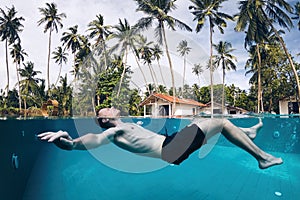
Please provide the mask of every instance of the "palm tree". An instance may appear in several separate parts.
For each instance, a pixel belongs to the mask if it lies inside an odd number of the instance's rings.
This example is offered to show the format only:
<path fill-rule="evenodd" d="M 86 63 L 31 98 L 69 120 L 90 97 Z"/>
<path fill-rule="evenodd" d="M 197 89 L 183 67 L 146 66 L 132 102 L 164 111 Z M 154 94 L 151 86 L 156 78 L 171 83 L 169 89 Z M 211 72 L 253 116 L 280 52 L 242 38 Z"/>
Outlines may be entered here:
<path fill-rule="evenodd" d="M 72 94 L 72 89 L 68 84 L 67 78 L 67 74 L 65 74 L 65 77 L 63 77 L 61 76 L 59 81 L 61 85 L 59 88 L 61 94 L 60 96 L 62 105 L 63 115 L 66 116 L 67 114 L 70 115 L 71 108 Z"/>
<path fill-rule="evenodd" d="M 119 40 L 118 44 L 111 48 L 116 49 L 121 48 L 122 59 L 124 64 L 124 66 L 120 81 L 118 90 L 117 94 L 117 98 L 120 94 L 121 87 L 127 68 L 127 60 L 128 54 L 130 49 L 135 49 L 135 43 L 137 42 L 138 38 L 138 34 L 139 30 L 134 27 L 131 27 L 126 18 L 123 23 L 121 19 L 119 19 L 119 24 L 113 27 L 117 30 L 113 34 L 112 32 L 111 38 L 114 38 Z"/>
<path fill-rule="evenodd" d="M 250 73 L 253 73 L 253 77 L 256 77 L 250 79 L 250 82 L 256 83 L 257 85 L 257 113 L 264 112 L 263 102 L 262 89 L 262 74 L 264 69 L 262 59 L 262 57 L 265 57 L 263 50 L 258 43 L 250 47 L 250 48 L 248 51 L 250 55 L 250 57 L 247 61 L 245 67 L 245 69 L 250 68 L 250 70 L 246 71 L 246 75 Z"/>
<path fill-rule="evenodd" d="M 250 70 L 246 72 L 246 74 L 251 73 L 249 72 L 254 73 L 253 76 L 250 80 L 250 82 L 256 83 L 258 87 L 257 86 L 258 97 L 257 101 L 258 105 L 257 109 L 259 113 L 260 111 L 264 112 L 263 99 L 263 91 L 262 87 L 263 81 L 267 82 L 265 80 L 266 75 L 264 75 L 267 70 L 268 67 L 276 68 L 281 57 L 286 57 L 279 54 L 283 51 L 280 47 L 280 45 L 279 40 L 272 30 L 271 30 L 264 36 L 266 37 L 266 41 L 262 40 L 262 41 L 256 44 L 252 45 L 248 51 L 250 56 L 251 57 L 247 60 L 245 68 L 250 68 Z M 283 31 L 279 31 L 279 33 L 283 33 Z M 273 57 L 273 60 L 269 59 Z M 274 59 L 276 60 L 278 61 L 274 61 Z M 279 71 L 278 74 L 280 74 Z"/>
<path fill-rule="evenodd" d="M 96 113 L 95 96 L 96 91 L 95 90 L 97 87 L 97 82 L 98 76 L 94 76 L 95 74 L 96 73 L 92 73 L 97 69 L 94 68 L 91 70 L 87 68 L 82 68 L 81 71 L 81 76 L 85 77 L 82 79 L 85 80 L 84 82 L 80 84 L 80 89 L 79 87 L 81 99 L 83 104 L 86 106 L 87 110 L 91 107 L 88 106 L 92 105 L 93 112 Z"/>
<path fill-rule="evenodd" d="M 84 40 L 82 35 L 78 34 L 78 25 L 75 25 L 75 26 L 68 28 L 68 31 L 70 32 L 63 32 L 61 40 L 63 43 L 64 49 L 71 50 L 72 53 L 74 58 L 73 60 L 74 68 L 74 77 L 76 78 L 78 74 L 77 75 L 78 71 L 75 66 L 76 60 L 76 52 L 80 49 L 81 43 Z"/>
<path fill-rule="evenodd" d="M 204 72 L 203 67 L 201 64 L 194 64 L 194 67 L 192 68 L 192 72 L 198 77 L 199 87 L 201 86 L 200 81 L 200 75 Z"/>
<path fill-rule="evenodd" d="M 14 63 L 16 64 L 16 68 L 18 85 L 19 105 L 19 106 L 20 112 L 22 107 L 21 93 L 20 82 L 20 78 L 19 71 L 21 63 L 24 61 L 24 56 L 26 55 L 27 57 L 27 54 L 24 49 L 23 50 L 19 41 L 18 43 L 14 44 L 12 49 L 11 50 L 10 54 L 14 59 Z"/>
<path fill-rule="evenodd" d="M 236 27 L 235 28 L 236 31 L 243 31 L 247 28 L 245 39 L 245 47 L 254 45 L 255 43 L 256 47 L 252 47 L 252 51 L 254 50 L 257 56 L 254 55 L 253 60 L 254 67 L 257 71 L 257 86 L 258 84 L 257 93 L 257 112 L 263 111 L 262 100 L 261 76 L 261 60 L 260 49 L 259 44 L 263 42 L 268 40 L 267 37 L 267 33 L 269 32 L 269 28 L 262 19 L 261 15 L 258 14 L 255 5 L 248 1 L 240 2 L 240 13 L 236 17 L 238 18 Z"/>
<path fill-rule="evenodd" d="M 260 30 L 260 32 L 265 33 L 271 29 L 272 32 L 274 32 L 280 43 L 288 59 L 290 65 L 293 71 L 295 77 L 298 90 L 298 97 L 300 97 L 300 87 L 299 78 L 295 67 L 292 59 L 281 36 L 279 31 L 274 27 L 273 22 L 278 22 L 280 26 L 288 29 L 293 27 L 292 21 L 288 15 L 283 11 L 285 10 L 290 13 L 292 13 L 292 7 L 288 3 L 283 0 L 266 1 L 260 0 L 253 1 L 251 0 L 247 0 L 245 1 L 240 1 L 240 11 L 236 28 L 239 31 L 243 31 L 247 24 L 253 24 L 260 28 L 253 27 L 255 28 L 248 29 L 247 34 L 252 33 L 249 37 L 250 41 L 260 42 L 265 36 L 266 38 L 265 34 L 253 34 L 254 31 Z M 259 47 L 256 48 L 259 49 Z"/>
<path fill-rule="evenodd" d="M 89 69 L 90 67 L 94 67 L 95 71 L 94 69 L 93 75 L 97 76 L 99 72 L 99 69 L 97 61 L 95 59 L 91 49 L 91 44 L 87 36 L 80 36 L 80 46 L 76 54 L 75 55 L 75 67 L 73 71 L 76 76 L 76 73 L 79 78 L 82 74 L 82 67 L 84 62 L 86 65 L 84 67 Z"/>
<path fill-rule="evenodd" d="M 45 34 L 48 30 L 49 31 L 48 50 L 47 70 L 47 77 L 48 91 L 50 88 L 50 61 L 51 45 L 51 41 L 52 33 L 55 29 L 56 33 L 58 32 L 58 28 L 63 28 L 62 19 L 62 18 L 66 18 L 66 14 L 64 13 L 58 13 L 57 5 L 54 3 L 46 3 L 46 7 L 44 8 L 39 8 L 40 14 L 41 12 L 42 18 L 37 22 L 38 24 L 38 26 L 45 23 L 44 32 Z"/>
<path fill-rule="evenodd" d="M 298 92 L 297 97 L 298 95 L 298 103 L 299 105 L 300 90 L 300 86 L 299 77 L 293 61 L 291 56 L 289 53 L 285 43 L 279 32 L 275 27 L 273 23 L 278 21 L 279 26 L 288 29 L 288 30 L 293 27 L 293 24 L 290 17 L 288 15 L 284 10 L 285 10 L 289 13 L 292 13 L 293 9 L 292 8 L 286 1 L 282 0 L 275 0 L 271 1 L 257 0 L 255 1 L 249 0 L 247 1 L 241 1 L 240 3 L 246 2 L 254 8 L 255 8 L 256 17 L 259 18 L 261 22 L 264 22 L 264 25 L 268 27 L 274 32 L 280 43 L 288 59 L 290 65 L 293 71 L 296 81 Z M 299 113 L 300 111 L 300 105 L 299 107 Z"/>
<path fill-rule="evenodd" d="M 175 26 L 177 26 L 181 29 L 191 31 L 193 30 L 189 26 L 177 19 L 167 14 L 176 9 L 175 0 L 135 0 L 138 5 L 137 11 L 140 11 L 144 13 L 149 16 L 140 19 L 137 24 L 137 28 L 138 27 L 142 29 L 149 29 L 152 25 L 154 20 L 158 20 L 158 24 L 155 30 L 155 34 L 158 39 L 159 43 L 164 43 L 166 53 L 169 64 L 171 76 L 173 93 L 173 99 L 174 97 L 173 105 L 172 114 L 174 114 L 175 108 L 175 84 L 173 67 L 168 47 L 167 39 L 165 29 L 165 23 L 171 30 L 175 30 Z"/>
<path fill-rule="evenodd" d="M 38 71 L 34 71 L 34 63 L 30 62 L 25 63 L 27 64 L 22 64 L 24 65 L 24 69 L 19 69 L 20 76 L 23 78 L 20 82 L 20 86 L 22 91 L 22 93 L 24 96 L 24 101 L 25 117 L 26 115 L 27 103 L 28 99 L 29 99 L 36 96 L 35 94 L 37 93 L 39 87 L 38 84 L 40 80 L 40 79 L 34 77 L 38 74 L 42 72 Z"/>
<path fill-rule="evenodd" d="M 298 25 L 298 30 L 300 30 L 300 19 L 299 21 L 300 17 L 300 2 L 297 2 L 294 7 L 294 15 L 296 16 L 292 17 L 292 19 L 296 19 L 299 20 L 298 23 L 297 27 Z"/>
<path fill-rule="evenodd" d="M 139 60 L 145 58 L 145 54 L 144 52 L 145 48 L 148 48 L 147 44 L 148 45 L 152 44 L 151 43 L 147 43 L 147 38 L 141 35 L 138 35 L 136 42 L 137 44 L 133 46 L 134 50 L 133 48 L 134 53 L 133 54 L 135 58 L 135 60 L 141 73 L 144 80 L 145 86 L 147 91 L 149 92 L 149 89 L 147 83 L 146 77 L 142 68 L 139 62 Z"/>
<path fill-rule="evenodd" d="M 221 8 L 221 4 L 227 0 L 192 0 L 190 1 L 194 4 L 193 6 L 189 6 L 189 9 L 192 10 L 191 14 L 195 15 L 194 21 L 197 21 L 196 30 L 197 33 L 201 31 L 205 24 L 206 19 L 209 23 L 210 45 L 210 58 L 209 62 L 210 74 L 210 79 L 211 101 L 211 113 L 213 118 L 213 105 L 214 101 L 213 88 L 213 70 L 214 72 L 212 59 L 213 57 L 213 37 L 212 39 L 215 25 L 219 29 L 220 33 L 224 34 L 224 30 L 223 27 L 224 27 L 228 26 L 225 20 L 233 20 L 233 17 L 225 13 L 224 13 L 217 11 Z"/>
<path fill-rule="evenodd" d="M 153 50 L 153 56 L 157 61 L 158 66 L 160 71 L 161 78 L 164 86 L 166 86 L 166 85 L 163 75 L 161 67 L 159 60 L 160 60 L 162 55 L 163 55 L 163 53 L 162 49 L 161 49 L 159 44 L 155 44 Z"/>
<path fill-rule="evenodd" d="M 2 9 L 0 7 L 0 12 L 2 16 L 0 16 L 0 33 L 1 41 L 5 41 L 6 62 L 7 80 L 7 85 L 6 87 L 7 91 L 7 95 L 9 90 L 9 85 L 10 79 L 9 75 L 8 56 L 8 46 L 15 43 L 17 40 L 20 41 L 19 35 L 17 34 L 23 30 L 22 28 L 23 26 L 21 22 L 25 19 L 22 17 L 18 17 L 16 16 L 17 12 L 14 6 L 12 6 L 12 8 L 7 8 L 7 13 Z"/>
<path fill-rule="evenodd" d="M 156 90 L 157 90 L 158 83 L 157 82 L 157 77 L 155 72 L 152 66 L 152 61 L 154 57 L 153 54 L 153 48 L 151 47 L 153 43 L 152 41 L 148 42 L 146 37 L 145 37 L 141 35 L 138 40 L 137 43 L 136 49 L 137 55 L 138 58 L 143 60 L 145 65 L 146 63 L 148 66 L 151 77 Z M 147 88 L 147 84 L 145 76 L 142 69 L 140 68 L 141 71 L 145 81 L 145 82 Z M 149 89 L 148 87 L 147 89 Z"/>
<path fill-rule="evenodd" d="M 70 50 L 71 50 L 72 54 L 74 54 L 74 58 L 75 57 L 75 53 L 80 49 L 81 39 L 82 41 L 82 37 L 79 33 L 78 35 L 78 25 L 75 25 L 75 26 L 68 28 L 69 32 L 63 32 L 61 40 L 65 46 L 65 49 Z"/>
<path fill-rule="evenodd" d="M 184 83 L 186 71 L 186 57 L 189 53 L 191 49 L 192 48 L 188 47 L 188 44 L 186 40 L 182 40 L 177 47 L 177 51 L 179 52 L 182 57 L 184 57 L 184 69 L 183 73 L 182 88 L 184 88 Z M 183 89 L 182 92 L 181 96 L 183 96 Z"/>
<path fill-rule="evenodd" d="M 102 44 L 105 40 L 111 33 L 109 30 L 109 29 L 113 28 L 109 25 L 104 25 L 104 19 L 102 15 L 100 14 L 98 15 L 96 15 L 97 20 L 94 20 L 88 24 L 89 37 L 92 38 L 96 38 L 95 46 L 102 45 L 100 46 L 104 45 Z"/>
<path fill-rule="evenodd" d="M 236 66 L 234 62 L 236 62 L 236 57 L 231 54 L 234 50 L 232 47 L 231 43 L 225 41 L 220 41 L 217 45 L 213 45 L 218 54 L 214 56 L 214 63 L 216 66 L 217 67 L 221 65 L 222 67 L 223 76 L 222 79 L 223 84 L 222 93 L 222 114 L 224 114 L 225 96 L 225 71 L 228 70 L 236 70 Z"/>
<path fill-rule="evenodd" d="M 107 59 L 106 52 L 105 39 L 108 38 L 111 33 L 110 29 L 113 27 L 109 25 L 104 25 L 104 19 L 102 15 L 100 14 L 98 15 L 96 15 L 96 20 L 94 20 L 88 24 L 89 37 L 92 39 L 95 38 L 96 40 L 95 44 L 93 45 L 97 48 L 99 45 L 100 47 L 100 48 L 102 54 L 103 52 L 105 69 L 107 68 Z"/>
<path fill-rule="evenodd" d="M 60 46 L 56 48 L 56 51 L 52 52 L 53 56 L 53 59 L 55 59 L 55 63 L 58 63 L 59 67 L 60 65 L 57 81 L 56 79 L 55 86 L 56 86 L 60 78 L 62 68 L 62 64 L 65 63 L 66 65 L 66 63 L 68 59 L 67 60 L 68 53 L 66 53 L 64 49 Z"/>

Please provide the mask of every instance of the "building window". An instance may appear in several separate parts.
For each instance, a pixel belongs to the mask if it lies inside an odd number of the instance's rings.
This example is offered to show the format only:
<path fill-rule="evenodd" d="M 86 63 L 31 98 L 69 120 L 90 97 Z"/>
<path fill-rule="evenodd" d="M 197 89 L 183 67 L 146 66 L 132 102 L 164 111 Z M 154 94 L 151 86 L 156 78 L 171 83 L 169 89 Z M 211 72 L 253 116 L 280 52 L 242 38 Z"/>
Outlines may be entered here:
<path fill-rule="evenodd" d="M 299 107 L 297 102 L 289 102 L 288 105 L 288 113 L 291 114 L 298 114 L 299 112 Z"/>
<path fill-rule="evenodd" d="M 160 105 L 159 108 L 159 115 L 162 116 L 168 116 L 169 114 L 169 105 Z"/>
<path fill-rule="evenodd" d="M 214 109 L 213 112 L 215 114 L 222 114 L 222 110 L 220 109 Z"/>
<path fill-rule="evenodd" d="M 236 110 L 231 110 L 230 109 L 229 114 L 237 114 Z"/>
<path fill-rule="evenodd" d="M 152 105 L 146 105 L 146 115 L 152 115 Z"/>

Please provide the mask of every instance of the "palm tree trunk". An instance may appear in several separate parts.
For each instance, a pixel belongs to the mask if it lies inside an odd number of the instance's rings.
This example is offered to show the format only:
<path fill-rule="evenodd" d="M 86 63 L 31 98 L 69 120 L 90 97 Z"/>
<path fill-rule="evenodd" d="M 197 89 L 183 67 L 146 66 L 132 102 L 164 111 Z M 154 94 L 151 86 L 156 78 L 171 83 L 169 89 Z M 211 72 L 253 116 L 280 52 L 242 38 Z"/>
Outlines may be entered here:
<path fill-rule="evenodd" d="M 18 93 L 19 107 L 19 114 L 21 112 L 22 106 L 21 94 L 20 83 L 20 79 L 18 71 L 19 73 L 18 64 L 16 61 L 16 67 L 17 75 L 18 89 Z"/>
<path fill-rule="evenodd" d="M 154 88 L 157 89 L 157 85 L 153 74 L 154 73 L 149 63 L 148 62 L 148 66 L 152 80 L 154 84 Z"/>
<path fill-rule="evenodd" d="M 222 114 L 224 114 L 224 109 L 225 105 L 224 107 L 225 103 L 225 64 L 223 59 L 223 75 L 222 80 L 223 78 L 222 83 Z"/>
<path fill-rule="evenodd" d="M 74 51 L 73 56 L 73 60 L 74 74 L 74 80 L 73 81 L 77 80 L 78 73 L 76 67 L 76 55 Z"/>
<path fill-rule="evenodd" d="M 103 53 L 104 58 L 104 62 L 105 68 L 104 70 L 107 70 L 108 67 L 107 66 L 108 61 L 107 60 L 106 49 L 105 45 L 105 41 L 104 40 L 100 40 L 102 41 L 100 42 L 102 47 L 103 52 L 100 53 Z"/>
<path fill-rule="evenodd" d="M 18 92 L 19 108 L 19 113 L 21 113 L 22 105 L 21 95 L 20 84 L 19 70 L 18 66 L 18 62 L 16 56 L 16 50 L 14 50 L 14 56 L 16 63 L 16 67 L 15 65 L 16 69 L 17 80 L 18 88 Z"/>
<path fill-rule="evenodd" d="M 261 97 L 260 95 L 261 99 L 261 111 L 264 112 L 264 105 L 262 95 L 263 95 L 263 91 L 261 91 Z"/>
<path fill-rule="evenodd" d="M 165 29 L 163 23 L 162 24 L 162 30 L 164 42 L 167 56 L 169 64 L 171 76 L 172 87 L 173 91 L 173 107 L 171 113 L 173 116 L 175 113 L 175 109 L 176 105 L 175 98 L 175 85 L 174 74 L 171 58 L 169 53 L 167 41 L 166 36 Z"/>
<path fill-rule="evenodd" d="M 6 54 L 6 64 L 7 78 L 6 94 L 7 95 L 8 95 L 9 89 L 9 84 L 10 80 L 9 73 L 8 58 L 8 43 L 7 38 L 5 42 Z"/>
<path fill-rule="evenodd" d="M 25 88 L 26 88 L 24 94 L 24 116 L 26 120 L 27 114 L 27 100 L 26 100 L 28 96 L 29 91 L 28 90 L 29 86 L 27 85 L 29 84 L 27 81 Z"/>
<path fill-rule="evenodd" d="M 273 109 L 272 111 L 273 103 L 273 102 L 272 98 L 270 98 L 269 103 L 269 111 L 268 109 L 269 113 L 272 113 Z M 272 92 L 272 89 L 271 90 Z"/>
<path fill-rule="evenodd" d="M 157 91 L 158 89 L 158 81 L 157 76 L 153 67 L 151 63 L 150 66 L 151 71 L 152 69 L 153 74 L 156 87 Z"/>
<path fill-rule="evenodd" d="M 135 59 L 139 69 L 143 77 L 145 83 L 146 89 L 149 93 L 150 95 L 150 92 L 147 82 L 145 75 L 139 63 L 137 56 L 134 54 Z"/>
<path fill-rule="evenodd" d="M 92 100 L 91 104 L 92 103 L 93 112 L 97 114 L 96 111 L 96 109 L 94 97 L 93 95 L 91 99 Z"/>
<path fill-rule="evenodd" d="M 157 60 L 158 65 L 159 67 L 160 73 L 164 86 L 166 86 L 166 84 L 162 73 L 161 66 L 159 60 Z"/>
<path fill-rule="evenodd" d="M 62 68 L 62 64 L 60 64 L 60 67 L 58 76 L 54 86 L 56 87 L 57 84 L 59 80 L 61 74 Z"/>
<path fill-rule="evenodd" d="M 259 44 L 256 44 L 256 48 L 258 59 L 258 67 L 257 71 L 258 75 L 258 92 L 257 107 L 257 112 L 260 113 L 261 103 L 262 98 L 261 95 L 262 94 L 261 91 L 261 58 L 260 53 Z"/>
<path fill-rule="evenodd" d="M 117 97 L 119 97 L 122 84 L 123 80 L 125 76 L 127 61 L 128 52 L 128 48 L 126 45 L 125 56 L 124 67 L 121 77 L 118 90 L 117 95 Z"/>
<path fill-rule="evenodd" d="M 183 75 L 182 88 L 182 95 L 181 95 L 183 98 L 183 91 L 185 79 L 186 69 L 186 55 L 184 55 L 184 68 Z"/>
<path fill-rule="evenodd" d="M 210 22 L 210 62 L 209 60 L 210 68 L 210 82 L 211 98 L 211 118 L 213 118 L 214 104 L 214 99 L 213 82 L 213 66 L 212 62 L 213 52 L 213 44 L 212 37 L 213 31 L 212 22 Z"/>
<path fill-rule="evenodd" d="M 49 33 L 49 37 L 48 50 L 48 54 L 47 69 L 47 77 L 48 89 L 48 93 L 49 95 L 50 87 L 50 61 L 51 45 L 51 38 L 52 30 L 50 29 Z"/>
<path fill-rule="evenodd" d="M 26 120 L 27 114 L 27 106 L 26 97 L 24 97 L 24 116 Z"/>

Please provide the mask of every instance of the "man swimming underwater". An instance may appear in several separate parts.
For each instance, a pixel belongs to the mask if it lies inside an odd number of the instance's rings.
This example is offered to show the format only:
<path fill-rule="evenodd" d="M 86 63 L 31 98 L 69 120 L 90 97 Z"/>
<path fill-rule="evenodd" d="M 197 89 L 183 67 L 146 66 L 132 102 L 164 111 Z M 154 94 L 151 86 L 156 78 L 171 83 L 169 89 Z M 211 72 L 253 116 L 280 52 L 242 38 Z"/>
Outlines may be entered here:
<path fill-rule="evenodd" d="M 203 145 L 212 137 L 218 133 L 223 134 L 230 142 L 243 149 L 253 156 L 258 162 L 259 168 L 264 169 L 275 165 L 279 165 L 283 163 L 282 159 L 273 156 L 265 152 L 255 145 L 251 139 L 255 139 L 257 131 L 263 126 L 261 119 L 256 126 L 248 128 L 240 128 L 232 124 L 229 120 L 225 119 L 206 118 L 199 120 L 195 120 L 189 125 L 184 128 L 180 131 L 170 136 L 165 136 L 153 132 L 133 123 L 125 123 L 120 120 L 120 110 L 113 108 L 104 108 L 99 111 L 97 119 L 99 124 L 102 128 L 107 128 L 104 132 L 97 134 L 89 133 L 73 140 L 68 133 L 64 131 L 52 132 L 45 132 L 38 135 L 41 140 L 52 142 L 62 149 L 69 150 L 84 150 L 96 148 L 111 142 L 121 148 L 136 154 L 155 158 L 159 158 L 169 163 L 178 165 L 183 161 L 189 157 L 189 155 L 198 149 Z"/>

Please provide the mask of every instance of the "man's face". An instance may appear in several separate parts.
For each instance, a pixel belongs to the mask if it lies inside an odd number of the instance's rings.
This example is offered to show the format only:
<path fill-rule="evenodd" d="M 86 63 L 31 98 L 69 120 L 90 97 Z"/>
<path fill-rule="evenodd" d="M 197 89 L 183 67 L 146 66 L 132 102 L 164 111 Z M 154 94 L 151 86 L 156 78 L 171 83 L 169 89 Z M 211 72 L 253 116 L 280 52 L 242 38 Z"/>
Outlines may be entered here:
<path fill-rule="evenodd" d="M 105 118 L 119 118 L 120 116 L 120 110 L 117 109 L 113 107 L 109 108 L 105 108 L 101 109 L 98 113 L 98 117 Z"/>

